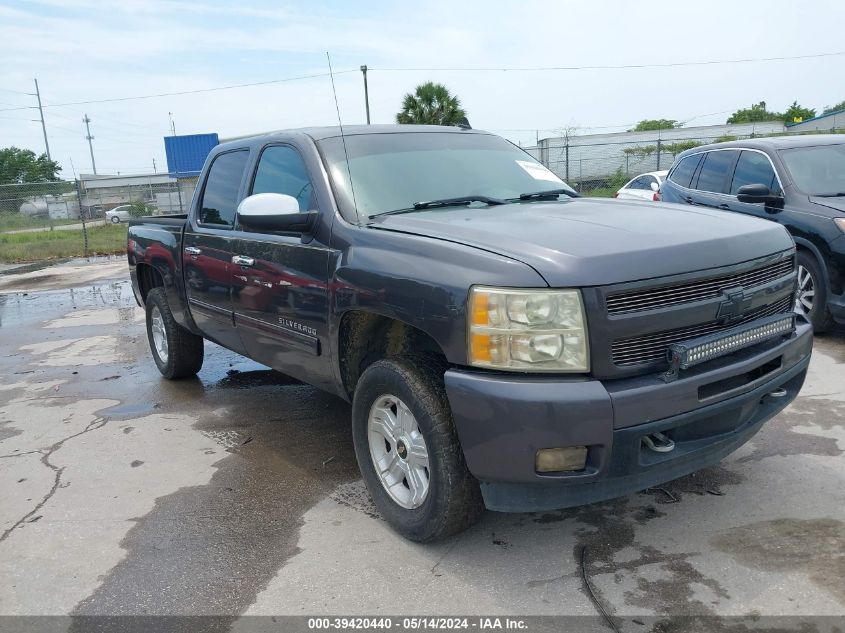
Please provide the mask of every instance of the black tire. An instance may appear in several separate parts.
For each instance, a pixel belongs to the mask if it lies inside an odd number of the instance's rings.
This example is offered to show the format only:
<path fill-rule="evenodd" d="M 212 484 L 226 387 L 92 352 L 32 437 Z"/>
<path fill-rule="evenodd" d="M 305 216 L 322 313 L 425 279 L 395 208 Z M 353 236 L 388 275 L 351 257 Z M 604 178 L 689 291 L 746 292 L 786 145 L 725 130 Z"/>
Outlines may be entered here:
<path fill-rule="evenodd" d="M 111 222 L 114 224 L 119 224 L 121 221 L 119 217 L 117 216 L 112 216 L 111 218 Z"/>
<path fill-rule="evenodd" d="M 453 422 L 443 380 L 444 367 L 436 358 L 415 356 L 379 360 L 368 367 L 357 384 L 354 396 L 352 416 L 354 446 L 358 463 L 365 483 L 376 506 L 387 522 L 404 537 L 417 542 L 435 541 L 462 531 L 477 522 L 484 510 L 478 482 L 468 471 Z M 393 499 L 382 484 L 370 454 L 368 426 L 369 413 L 377 399 L 386 394 L 397 396 L 413 413 L 427 448 L 429 464 L 429 489 L 421 506 L 411 509 L 403 507 Z"/>
<path fill-rule="evenodd" d="M 178 379 L 193 376 L 201 369 L 204 358 L 204 343 L 203 338 L 192 333 L 177 324 L 168 305 L 164 288 L 153 288 L 148 294 L 145 302 L 146 314 L 146 323 L 148 340 L 153 358 L 161 374 L 168 379 Z M 166 358 L 162 358 L 156 348 L 153 332 L 153 316 L 156 310 L 160 314 L 167 345 L 167 351 Z"/>
<path fill-rule="evenodd" d="M 827 288 L 817 260 L 812 253 L 804 250 L 799 250 L 797 257 L 798 266 L 804 269 L 809 273 L 814 292 L 811 310 L 805 311 L 805 315 L 812 324 L 815 333 L 823 333 L 833 328 L 835 323 L 827 305 Z"/>

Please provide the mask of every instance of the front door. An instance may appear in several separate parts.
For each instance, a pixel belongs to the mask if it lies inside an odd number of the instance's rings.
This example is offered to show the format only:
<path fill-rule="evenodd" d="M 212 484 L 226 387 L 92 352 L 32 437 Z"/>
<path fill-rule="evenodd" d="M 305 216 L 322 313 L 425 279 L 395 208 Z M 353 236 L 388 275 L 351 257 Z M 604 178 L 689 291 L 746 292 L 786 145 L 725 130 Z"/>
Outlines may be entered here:
<path fill-rule="evenodd" d="M 243 352 L 241 340 L 234 326 L 232 303 L 232 260 L 235 242 L 233 231 L 237 202 L 249 153 L 247 149 L 220 154 L 214 158 L 205 183 L 199 193 L 200 198 L 196 206 L 196 211 L 187 226 L 183 242 L 183 266 L 186 291 L 191 313 L 196 324 L 207 337 L 239 353 Z"/>
<path fill-rule="evenodd" d="M 248 356 L 295 378 L 307 379 L 313 384 L 332 384 L 331 364 L 321 357 L 328 353 L 328 291 L 327 284 L 330 249 L 316 239 L 305 240 L 302 235 L 242 232 L 236 243 L 233 272 L 233 288 L 235 321 Z M 287 145 L 272 145 L 262 151 L 249 195 L 270 192 L 291 195 L 299 201 L 301 211 L 316 210 L 314 191 L 306 166 L 297 150 Z"/>
<path fill-rule="evenodd" d="M 767 155 L 756 151 L 743 150 L 740 155 L 735 167 L 730 187 L 731 198 L 729 202 L 731 210 L 750 215 L 774 221 L 782 219 L 780 214 L 767 212 L 763 203 L 746 203 L 738 201 L 736 196 L 740 187 L 751 184 L 763 184 L 776 194 L 783 195 L 780 184 L 770 160 Z"/>

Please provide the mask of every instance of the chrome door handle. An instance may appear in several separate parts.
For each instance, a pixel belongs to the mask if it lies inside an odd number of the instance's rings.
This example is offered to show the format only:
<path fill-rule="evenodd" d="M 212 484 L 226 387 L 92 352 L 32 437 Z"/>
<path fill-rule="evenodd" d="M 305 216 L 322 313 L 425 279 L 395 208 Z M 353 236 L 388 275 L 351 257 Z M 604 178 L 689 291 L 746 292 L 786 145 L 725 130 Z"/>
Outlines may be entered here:
<path fill-rule="evenodd" d="M 189 246 L 184 248 L 184 251 L 186 254 L 195 255 L 201 254 L 201 249 L 194 247 Z"/>
<path fill-rule="evenodd" d="M 254 258 L 247 257 L 238 255 L 232 256 L 232 263 L 238 265 L 248 267 L 253 266 L 255 262 Z"/>

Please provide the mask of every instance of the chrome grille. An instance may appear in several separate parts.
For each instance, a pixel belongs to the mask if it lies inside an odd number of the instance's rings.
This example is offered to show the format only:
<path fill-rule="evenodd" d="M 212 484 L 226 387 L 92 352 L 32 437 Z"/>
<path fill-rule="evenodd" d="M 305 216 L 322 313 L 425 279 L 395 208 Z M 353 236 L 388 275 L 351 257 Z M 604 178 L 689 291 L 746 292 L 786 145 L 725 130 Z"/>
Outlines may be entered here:
<path fill-rule="evenodd" d="M 618 366 L 629 366 L 655 362 L 665 360 L 667 347 L 671 344 L 698 337 L 731 329 L 743 323 L 747 323 L 756 319 L 791 311 L 793 306 L 793 298 L 790 296 L 746 314 L 740 322 L 726 325 L 710 323 L 671 330 L 615 341 L 611 347 L 613 363 Z"/>
<path fill-rule="evenodd" d="M 748 288 L 768 283 L 791 273 L 795 268 L 794 255 L 785 259 L 746 272 L 720 276 L 691 282 L 609 295 L 606 300 L 608 315 L 637 312 L 718 297 L 724 289 L 739 287 Z"/>

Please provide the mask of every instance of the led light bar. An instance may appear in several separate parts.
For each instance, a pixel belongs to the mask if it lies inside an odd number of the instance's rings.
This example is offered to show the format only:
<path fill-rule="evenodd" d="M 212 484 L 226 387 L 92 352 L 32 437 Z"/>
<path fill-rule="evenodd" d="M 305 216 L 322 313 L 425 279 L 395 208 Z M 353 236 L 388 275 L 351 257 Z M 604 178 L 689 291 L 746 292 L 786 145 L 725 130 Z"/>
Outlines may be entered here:
<path fill-rule="evenodd" d="M 667 349 L 667 358 L 671 367 L 662 377 L 667 383 L 676 380 L 680 369 L 686 369 L 717 358 L 777 337 L 792 334 L 795 330 L 795 313 L 772 316 L 729 330 L 679 343 L 669 345 Z"/>

